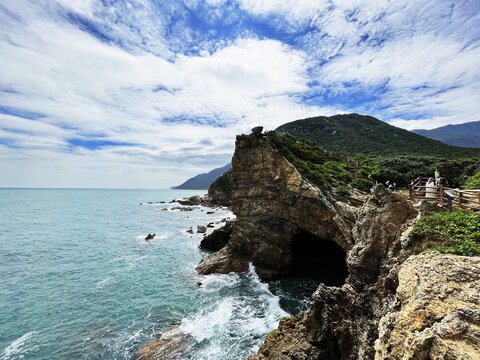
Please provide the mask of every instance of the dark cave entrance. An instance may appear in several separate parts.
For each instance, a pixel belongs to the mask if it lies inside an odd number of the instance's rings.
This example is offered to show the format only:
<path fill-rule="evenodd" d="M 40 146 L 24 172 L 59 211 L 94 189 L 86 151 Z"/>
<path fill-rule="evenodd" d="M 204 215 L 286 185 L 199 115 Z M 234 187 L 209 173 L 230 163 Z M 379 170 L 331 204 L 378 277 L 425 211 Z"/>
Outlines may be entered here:
<path fill-rule="evenodd" d="M 311 279 L 329 286 L 340 286 L 344 284 L 348 274 L 348 269 L 346 263 L 346 253 L 339 245 L 332 241 L 321 238 L 303 230 L 301 230 L 294 234 L 291 244 L 292 260 L 292 270 L 291 275 L 295 277 Z"/>

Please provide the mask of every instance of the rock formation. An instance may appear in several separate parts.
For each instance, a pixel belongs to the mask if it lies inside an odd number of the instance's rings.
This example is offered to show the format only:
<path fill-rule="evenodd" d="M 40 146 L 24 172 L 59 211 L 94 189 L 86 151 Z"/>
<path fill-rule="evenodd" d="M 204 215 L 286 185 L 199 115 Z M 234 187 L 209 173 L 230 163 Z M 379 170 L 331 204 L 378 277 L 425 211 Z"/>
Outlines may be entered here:
<path fill-rule="evenodd" d="M 218 252 L 205 257 L 196 269 L 200 274 L 223 273 L 234 271 L 247 271 L 250 260 L 256 268 L 258 275 L 265 280 L 287 275 L 291 272 L 294 261 L 291 250 L 294 239 L 302 232 L 317 236 L 319 241 L 334 242 L 346 252 L 354 245 L 350 230 L 353 225 L 355 209 L 347 204 L 337 202 L 328 195 L 300 175 L 293 165 L 288 162 L 260 132 L 237 136 L 235 153 L 232 162 L 232 210 L 237 217 L 237 221 L 228 244 Z"/>
<path fill-rule="evenodd" d="M 327 191 L 312 185 L 281 155 L 258 128 L 253 134 L 237 136 L 235 153 L 232 162 L 232 210 L 237 217 L 227 244 L 215 253 L 207 255 L 196 268 L 200 274 L 240 272 L 248 270 L 248 263 L 252 261 L 260 278 L 267 280 L 292 274 L 300 263 L 318 255 L 312 268 L 317 268 L 326 262 L 328 274 L 338 272 L 338 262 L 329 263 L 330 258 L 340 259 L 348 270 L 338 283 L 327 284 L 323 280 L 313 295 L 310 309 L 295 316 L 281 319 L 278 329 L 269 334 L 257 355 L 252 355 L 249 360 L 326 359 L 332 360 L 395 359 L 474 359 L 480 346 L 479 283 L 479 260 L 446 255 L 432 254 L 414 255 L 414 245 L 408 236 L 409 227 L 418 213 L 407 200 L 380 185 L 372 188 L 371 195 L 355 207 L 337 200 Z"/>

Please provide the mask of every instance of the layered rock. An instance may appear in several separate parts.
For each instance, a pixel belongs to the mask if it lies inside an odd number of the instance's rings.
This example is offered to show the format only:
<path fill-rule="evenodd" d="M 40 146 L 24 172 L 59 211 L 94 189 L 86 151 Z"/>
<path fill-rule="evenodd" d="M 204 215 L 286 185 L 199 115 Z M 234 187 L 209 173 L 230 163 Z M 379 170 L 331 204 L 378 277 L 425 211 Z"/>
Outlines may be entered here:
<path fill-rule="evenodd" d="M 324 192 L 302 177 L 295 168 L 281 155 L 264 135 L 257 131 L 249 135 L 237 135 L 235 152 L 232 161 L 232 211 L 237 217 L 237 221 L 228 244 L 218 252 L 204 258 L 196 269 L 200 274 L 223 273 L 234 271 L 247 271 L 249 262 L 253 263 L 259 276 L 264 279 L 271 279 L 287 275 L 291 270 L 293 261 L 291 250 L 292 240 L 299 231 L 305 231 L 319 237 L 319 241 L 333 241 L 346 251 L 350 250 L 354 244 L 350 231 L 353 225 L 355 209 L 347 204 L 337 202 Z"/>

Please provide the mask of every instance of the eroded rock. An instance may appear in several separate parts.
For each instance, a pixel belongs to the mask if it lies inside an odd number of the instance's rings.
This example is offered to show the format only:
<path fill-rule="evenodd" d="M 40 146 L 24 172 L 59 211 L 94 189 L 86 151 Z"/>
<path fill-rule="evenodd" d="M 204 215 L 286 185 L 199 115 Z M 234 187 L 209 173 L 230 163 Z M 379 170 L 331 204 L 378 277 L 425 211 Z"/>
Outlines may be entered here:
<path fill-rule="evenodd" d="M 230 238 L 233 228 L 233 222 L 227 222 L 224 226 L 220 228 L 215 230 L 210 234 L 204 237 L 201 242 L 199 246 L 202 249 L 213 251 L 218 251 L 224 247 L 228 242 Z"/>
<path fill-rule="evenodd" d="M 399 285 L 396 296 L 399 306 L 399 310 L 387 313 L 379 322 L 379 338 L 375 344 L 376 351 L 375 360 L 421 360 L 436 359 L 440 360 L 455 359 L 473 360 L 479 358 L 480 340 L 480 257 L 467 257 L 434 253 L 424 253 L 411 257 L 402 264 L 398 276 Z"/>

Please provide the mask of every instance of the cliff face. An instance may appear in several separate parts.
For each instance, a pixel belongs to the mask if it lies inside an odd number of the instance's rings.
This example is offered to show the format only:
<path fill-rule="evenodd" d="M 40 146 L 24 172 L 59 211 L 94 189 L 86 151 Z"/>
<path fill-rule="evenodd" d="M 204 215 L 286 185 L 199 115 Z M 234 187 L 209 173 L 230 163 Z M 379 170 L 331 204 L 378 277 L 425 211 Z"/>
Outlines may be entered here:
<path fill-rule="evenodd" d="M 270 279 L 291 274 L 299 263 L 305 262 L 310 269 L 320 269 L 327 273 L 341 272 L 340 259 L 348 271 L 340 277 L 341 281 L 330 286 L 323 280 L 313 295 L 310 309 L 293 317 L 282 319 L 278 328 L 268 335 L 258 354 L 251 356 L 249 360 L 326 359 L 473 359 L 475 353 L 470 350 L 480 345 L 478 276 L 472 276 L 470 272 L 480 273 L 478 261 L 446 255 L 433 254 L 413 256 L 413 247 L 407 235 L 409 225 L 418 213 L 410 203 L 380 185 L 372 188 L 371 193 L 359 208 L 335 200 L 329 193 L 309 184 L 259 131 L 252 134 L 237 136 L 232 172 L 233 188 L 232 210 L 237 217 L 227 245 L 217 252 L 205 257 L 197 267 L 198 273 L 205 274 L 247 270 L 249 260 L 254 264 L 260 277 Z M 446 286 L 434 285 L 449 282 Z"/>
<path fill-rule="evenodd" d="M 259 276 L 264 279 L 270 279 L 287 275 L 292 271 L 294 260 L 292 253 L 293 242 L 303 233 L 311 237 L 318 237 L 318 241 L 337 244 L 343 251 L 348 251 L 354 246 L 351 233 L 356 209 L 344 203 L 337 203 L 326 194 L 303 178 L 298 172 L 269 142 L 260 132 L 254 134 L 237 136 L 236 147 L 232 162 L 232 210 L 238 218 L 227 246 L 216 253 L 204 258 L 198 266 L 197 271 L 202 274 L 217 273 L 227 273 L 233 271 L 247 271 L 248 262 L 252 262 Z"/>

